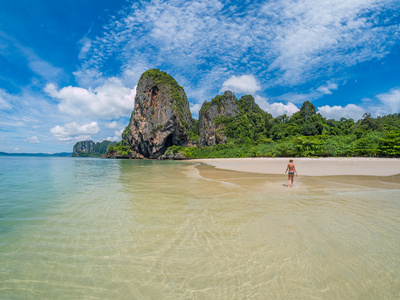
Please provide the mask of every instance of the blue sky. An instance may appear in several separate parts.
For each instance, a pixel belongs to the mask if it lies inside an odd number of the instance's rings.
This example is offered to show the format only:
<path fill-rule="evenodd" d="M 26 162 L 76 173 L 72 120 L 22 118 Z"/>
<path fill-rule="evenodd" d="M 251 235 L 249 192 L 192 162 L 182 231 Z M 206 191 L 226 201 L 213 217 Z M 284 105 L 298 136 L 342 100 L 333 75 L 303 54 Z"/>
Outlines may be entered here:
<path fill-rule="evenodd" d="M 400 2 L 396 0 L 339 0 L 193 1 L 63 0 L 31 0 L 3 1 L 0 10 L 0 152 L 71 152 L 75 141 L 90 139 L 96 141 L 120 139 L 121 132 L 127 125 L 134 106 L 135 88 L 142 73 L 148 69 L 158 68 L 172 75 L 185 90 L 191 105 L 192 114 L 196 119 L 202 103 L 229 89 L 238 95 L 252 94 L 261 108 L 275 116 L 295 113 L 305 100 L 310 100 L 324 117 L 338 119 L 342 117 L 358 119 L 367 111 L 374 116 L 400 112 Z"/>

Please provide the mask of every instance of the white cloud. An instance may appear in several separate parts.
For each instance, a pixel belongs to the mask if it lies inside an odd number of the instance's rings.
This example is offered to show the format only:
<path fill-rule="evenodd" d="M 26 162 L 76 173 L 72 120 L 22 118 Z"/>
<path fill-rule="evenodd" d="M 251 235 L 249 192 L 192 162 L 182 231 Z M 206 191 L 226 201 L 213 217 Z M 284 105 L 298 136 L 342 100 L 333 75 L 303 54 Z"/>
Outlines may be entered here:
<path fill-rule="evenodd" d="M 388 114 L 399 113 L 400 111 L 400 88 L 395 88 L 397 89 L 393 89 L 386 93 L 377 95 L 376 98 L 380 100 L 383 105 L 383 106 L 380 110 L 382 115 Z"/>
<path fill-rule="evenodd" d="M 114 122 L 106 123 L 105 126 L 106 128 L 113 129 L 117 127 L 117 123 L 116 121 L 112 121 Z"/>
<path fill-rule="evenodd" d="M 332 90 L 334 90 L 338 89 L 338 85 L 335 83 L 329 82 L 328 81 L 326 85 L 323 85 L 317 88 L 317 91 L 323 94 L 332 94 Z"/>
<path fill-rule="evenodd" d="M 298 107 L 289 101 L 287 104 L 284 104 L 279 102 L 269 103 L 267 99 L 256 95 L 255 98 L 255 102 L 264 110 L 269 113 L 274 117 L 276 117 L 285 114 L 289 116 L 298 111 L 299 111 Z"/>
<path fill-rule="evenodd" d="M 26 136 L 26 129 L 35 129 L 39 128 L 39 124 L 42 124 L 50 118 L 54 117 L 53 108 L 39 95 L 38 95 L 33 91 L 29 89 L 25 89 L 18 94 L 10 94 L 0 88 L 0 128 L 4 130 L 3 132 L 8 132 L 13 134 L 17 131 L 21 131 L 21 136 Z"/>
<path fill-rule="evenodd" d="M 136 93 L 136 87 L 133 89 L 128 88 L 123 85 L 119 79 L 115 78 L 110 78 L 101 86 L 93 90 L 91 88 L 87 89 L 69 86 L 58 90 L 55 85 L 50 83 L 46 85 L 45 90 L 50 96 L 62 100 L 58 105 L 60 112 L 75 116 L 90 116 L 105 119 L 109 119 L 118 118 L 122 116 L 129 116 L 134 108 L 134 100 Z"/>
<path fill-rule="evenodd" d="M 375 116 L 391 114 L 400 112 L 400 88 L 394 88 L 386 93 L 380 94 L 375 97 L 379 102 L 373 99 L 364 99 L 364 104 L 360 106 L 353 104 L 349 104 L 343 107 L 339 105 L 333 106 L 326 105 L 324 106 L 318 107 L 318 111 L 322 114 L 321 115 L 329 119 L 333 119 L 338 120 L 342 117 L 349 118 L 356 120 L 361 119 L 364 113 L 368 112 Z"/>
<path fill-rule="evenodd" d="M 288 0 L 273 0 L 264 5 L 262 10 L 267 20 L 266 22 L 272 31 L 271 49 L 274 55 L 270 70 L 278 70 L 282 76 L 276 80 L 285 84 L 297 84 L 318 76 L 322 73 L 333 73 L 344 67 L 353 65 L 373 59 L 382 57 L 387 54 L 388 46 L 392 43 L 391 38 L 396 38 L 397 25 L 389 26 L 385 20 L 378 15 L 387 8 L 397 9 L 394 1 L 369 0 L 356 0 L 352 1 L 344 0 L 302 0 L 298 1 Z"/>
<path fill-rule="evenodd" d="M 289 102 L 296 103 L 302 103 L 305 101 L 312 101 L 316 99 L 320 98 L 326 95 L 332 94 L 332 91 L 338 89 L 338 84 L 329 81 L 322 85 L 320 86 L 316 89 L 313 88 L 307 91 L 301 92 L 303 93 L 298 93 L 290 92 L 279 96 L 277 99 Z"/>
<path fill-rule="evenodd" d="M 305 101 L 311 101 L 319 97 L 320 95 L 320 93 L 315 91 L 311 91 L 307 92 L 300 94 L 289 92 L 291 93 L 284 94 L 276 98 L 279 100 L 281 100 L 285 102 L 288 102 L 300 104 L 304 102 Z"/>
<path fill-rule="evenodd" d="M 89 50 L 90 50 L 91 44 L 91 40 L 89 38 L 85 37 L 83 37 L 79 42 L 80 46 L 81 44 L 81 49 L 78 56 L 79 59 L 85 59 Z"/>
<path fill-rule="evenodd" d="M 31 69 L 33 72 L 47 80 L 54 80 L 62 76 L 63 74 L 63 70 L 59 68 L 55 67 L 48 62 L 41 59 L 37 57 L 29 57 L 30 61 L 29 61 L 28 65 Z"/>
<path fill-rule="evenodd" d="M 2 98 L 0 96 L 0 109 L 2 110 L 6 110 L 11 109 L 11 105 L 6 101 Z"/>
<path fill-rule="evenodd" d="M 2 89 L 0 89 L 0 110 L 8 110 L 12 108 L 12 106 L 7 100 L 10 96 L 7 92 Z"/>
<path fill-rule="evenodd" d="M 128 84 L 137 83 L 139 80 L 141 75 L 146 71 L 152 68 L 152 65 L 146 61 L 146 62 L 135 61 L 135 63 L 123 66 L 123 71 L 121 77 L 120 77 L 123 83 Z"/>
<path fill-rule="evenodd" d="M 351 118 L 355 120 L 361 119 L 363 115 L 366 111 L 365 109 L 359 106 L 353 104 L 349 104 L 344 107 L 340 106 L 341 105 L 335 106 L 327 106 L 329 105 L 322 106 L 317 108 L 319 113 L 324 117 L 328 119 L 332 119 L 339 120 L 343 117 L 349 119 L 347 118 Z"/>
<path fill-rule="evenodd" d="M 96 122 L 92 122 L 88 124 L 80 125 L 79 126 L 76 122 L 72 122 L 64 125 L 63 127 L 58 125 L 52 128 L 50 131 L 57 140 L 64 142 L 70 142 L 90 139 L 92 135 L 99 133 L 100 130 Z"/>
<path fill-rule="evenodd" d="M 104 84 L 105 80 L 103 77 L 103 73 L 99 71 L 95 68 L 92 65 L 90 68 L 86 67 L 82 67 L 73 73 L 77 81 L 81 87 L 86 87 L 99 86 L 103 84 Z"/>
<path fill-rule="evenodd" d="M 27 47 L 22 44 L 16 39 L 12 36 L 9 36 L 2 31 L 0 32 L 1 38 L 1 44 L 5 44 L 5 49 L 8 50 L 4 54 L 8 55 L 12 53 L 12 55 L 19 55 L 18 59 L 24 61 L 26 60 L 27 65 L 32 72 L 48 81 L 54 81 L 63 78 L 65 75 L 64 71 L 60 68 L 55 66 L 39 57 L 32 48 Z"/>
<path fill-rule="evenodd" d="M 106 140 L 116 142 L 116 141 L 120 141 L 122 138 L 122 134 L 124 130 L 125 129 L 120 129 L 122 130 L 116 131 L 114 132 L 114 136 L 112 137 L 107 137 Z"/>
<path fill-rule="evenodd" d="M 136 64 L 149 68 L 163 65 L 163 71 L 177 70 L 184 76 L 190 77 L 195 68 L 200 78 L 196 83 L 199 89 L 212 73 L 211 82 L 222 83 L 228 74 L 256 74 L 262 86 L 270 86 L 286 84 L 293 85 L 307 82 L 311 79 L 340 72 L 343 68 L 385 56 L 390 48 L 400 38 L 398 25 L 390 20 L 398 8 L 398 1 L 388 0 L 275 0 L 245 3 L 245 9 L 240 5 L 234 6 L 227 2 L 213 0 L 195 1 L 154 1 L 135 2 L 112 19 L 101 35 L 91 38 L 91 47 L 85 47 L 86 58 L 77 72 L 80 82 L 96 81 L 97 76 L 110 59 L 117 56 L 122 63 L 122 70 L 128 70 Z M 229 71 L 222 74 L 213 71 L 224 68 Z M 325 92 L 333 90 L 320 88 Z"/>
<path fill-rule="evenodd" d="M 221 91 L 231 90 L 231 91 L 239 93 L 254 93 L 261 89 L 256 79 L 253 75 L 243 75 L 241 76 L 233 76 L 224 82 Z"/>
<path fill-rule="evenodd" d="M 40 142 L 38 138 L 35 136 L 30 137 L 32 138 L 27 138 L 26 141 L 30 143 L 39 143 Z"/>
<path fill-rule="evenodd" d="M 190 110 L 192 114 L 198 116 L 200 110 L 202 106 L 202 104 L 197 103 L 195 104 L 191 104 L 190 106 Z"/>

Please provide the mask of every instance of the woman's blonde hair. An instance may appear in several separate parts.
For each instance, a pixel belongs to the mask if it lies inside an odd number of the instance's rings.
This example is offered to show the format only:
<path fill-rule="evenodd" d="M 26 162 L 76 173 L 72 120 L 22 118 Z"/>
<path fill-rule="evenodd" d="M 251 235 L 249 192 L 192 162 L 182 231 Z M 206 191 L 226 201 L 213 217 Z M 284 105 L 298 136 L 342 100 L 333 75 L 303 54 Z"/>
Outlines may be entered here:
<path fill-rule="evenodd" d="M 289 162 L 293 162 L 293 159 L 290 159 Z"/>

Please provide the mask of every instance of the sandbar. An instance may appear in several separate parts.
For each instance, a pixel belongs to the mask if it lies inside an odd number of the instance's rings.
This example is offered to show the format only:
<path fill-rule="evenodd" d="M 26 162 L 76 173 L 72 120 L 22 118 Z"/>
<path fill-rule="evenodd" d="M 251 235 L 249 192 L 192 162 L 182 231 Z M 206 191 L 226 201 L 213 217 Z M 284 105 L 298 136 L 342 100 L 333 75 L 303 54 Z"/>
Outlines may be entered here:
<path fill-rule="evenodd" d="M 345 175 L 368 176 L 391 176 L 400 174 L 400 159 L 394 158 L 293 158 L 299 176 L 336 176 Z M 213 166 L 219 169 L 238 171 L 251 173 L 270 174 L 284 174 L 286 169 L 289 158 L 229 158 L 225 159 L 195 159 L 190 162 L 198 162 Z"/>

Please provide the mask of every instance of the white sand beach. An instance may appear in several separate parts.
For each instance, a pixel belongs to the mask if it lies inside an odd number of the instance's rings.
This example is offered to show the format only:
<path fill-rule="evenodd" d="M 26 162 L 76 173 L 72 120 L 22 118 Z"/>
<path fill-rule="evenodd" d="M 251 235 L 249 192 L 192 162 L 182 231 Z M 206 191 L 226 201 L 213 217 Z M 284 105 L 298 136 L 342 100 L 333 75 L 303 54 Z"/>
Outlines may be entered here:
<path fill-rule="evenodd" d="M 380 158 L 293 158 L 299 176 L 326 176 L 349 175 L 380 176 L 390 176 L 400 174 L 400 159 Z M 228 159 L 199 159 L 191 160 L 191 162 L 199 162 L 214 166 L 220 169 L 230 170 L 254 173 L 267 174 L 282 174 L 285 172 L 289 158 L 230 158 Z"/>

